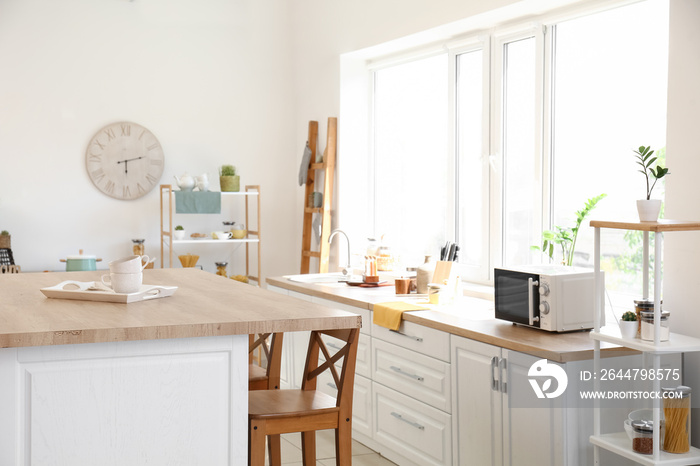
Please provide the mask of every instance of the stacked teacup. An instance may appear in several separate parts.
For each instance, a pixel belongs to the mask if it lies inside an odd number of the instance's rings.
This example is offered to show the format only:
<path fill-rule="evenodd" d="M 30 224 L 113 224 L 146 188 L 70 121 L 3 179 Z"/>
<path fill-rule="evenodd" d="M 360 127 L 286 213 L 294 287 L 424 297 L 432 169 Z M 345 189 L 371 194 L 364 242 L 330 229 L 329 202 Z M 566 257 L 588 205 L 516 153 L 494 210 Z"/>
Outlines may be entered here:
<path fill-rule="evenodd" d="M 133 255 L 110 262 L 109 265 L 110 273 L 102 276 L 102 283 L 112 289 L 117 293 L 134 293 L 139 291 L 142 284 L 143 270 L 149 262 L 149 257 L 146 255 L 141 256 L 137 255 Z"/>

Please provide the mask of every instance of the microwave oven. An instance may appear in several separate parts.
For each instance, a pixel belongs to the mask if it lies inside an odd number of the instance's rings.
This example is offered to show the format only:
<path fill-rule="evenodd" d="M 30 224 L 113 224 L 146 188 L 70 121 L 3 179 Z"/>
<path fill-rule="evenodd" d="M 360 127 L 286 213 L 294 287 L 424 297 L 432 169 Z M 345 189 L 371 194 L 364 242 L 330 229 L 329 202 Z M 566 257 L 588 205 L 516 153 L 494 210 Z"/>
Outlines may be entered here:
<path fill-rule="evenodd" d="M 593 328 L 593 322 L 595 299 L 595 274 L 591 270 L 567 266 L 545 265 L 533 265 L 511 268 L 494 268 L 495 317 L 518 324 L 555 332 L 563 332 Z M 601 326 L 604 325 L 604 313 L 601 313 Z M 605 278 L 601 271 L 601 284 Z"/>

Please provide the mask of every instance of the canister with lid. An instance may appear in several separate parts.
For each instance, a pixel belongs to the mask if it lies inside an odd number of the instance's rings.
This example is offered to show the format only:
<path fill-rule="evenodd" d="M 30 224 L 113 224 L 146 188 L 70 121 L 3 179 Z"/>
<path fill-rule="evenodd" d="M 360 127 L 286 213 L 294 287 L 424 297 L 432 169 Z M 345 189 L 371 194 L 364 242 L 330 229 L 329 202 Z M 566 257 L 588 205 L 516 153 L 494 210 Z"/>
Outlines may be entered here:
<path fill-rule="evenodd" d="M 637 332 L 637 336 L 641 338 L 641 311 L 654 311 L 654 300 L 644 299 L 639 300 L 634 300 L 636 314 L 637 316 L 638 327 Z"/>
<path fill-rule="evenodd" d="M 654 310 L 650 311 L 645 311 L 641 312 L 641 340 L 654 341 Z M 660 330 L 659 341 L 668 341 L 670 333 L 669 326 L 670 311 L 661 311 L 660 320 Z"/>
<path fill-rule="evenodd" d="M 653 436 L 654 430 L 653 421 L 643 420 L 636 420 L 631 422 L 631 424 L 633 431 L 632 448 L 635 452 L 643 454 L 653 454 Z"/>
<path fill-rule="evenodd" d="M 690 443 L 690 419 L 691 388 L 686 386 L 679 386 L 674 388 L 662 388 L 663 396 L 663 406 L 665 422 L 663 444 L 663 449 L 668 452 L 673 453 L 685 453 L 689 451 Z"/>

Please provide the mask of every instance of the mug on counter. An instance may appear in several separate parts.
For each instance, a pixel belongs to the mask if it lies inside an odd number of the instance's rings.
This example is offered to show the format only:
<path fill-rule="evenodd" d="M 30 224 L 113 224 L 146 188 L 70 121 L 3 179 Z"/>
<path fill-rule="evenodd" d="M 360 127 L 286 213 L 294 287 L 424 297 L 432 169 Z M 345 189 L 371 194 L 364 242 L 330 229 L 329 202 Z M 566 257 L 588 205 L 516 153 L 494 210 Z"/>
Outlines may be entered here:
<path fill-rule="evenodd" d="M 395 278 L 395 291 L 397 295 L 405 295 L 410 293 L 411 283 L 411 278 Z"/>
<path fill-rule="evenodd" d="M 112 289 L 117 293 L 124 293 L 126 294 L 138 292 L 140 289 L 142 284 L 143 272 L 131 273 L 117 273 L 111 272 L 102 276 L 102 283 L 106 286 Z"/>
<path fill-rule="evenodd" d="M 128 273 L 140 273 L 147 265 L 150 261 L 149 256 L 145 255 L 140 256 L 138 255 L 133 255 L 113 261 L 109 263 L 109 269 L 111 273 L 125 274 Z"/>

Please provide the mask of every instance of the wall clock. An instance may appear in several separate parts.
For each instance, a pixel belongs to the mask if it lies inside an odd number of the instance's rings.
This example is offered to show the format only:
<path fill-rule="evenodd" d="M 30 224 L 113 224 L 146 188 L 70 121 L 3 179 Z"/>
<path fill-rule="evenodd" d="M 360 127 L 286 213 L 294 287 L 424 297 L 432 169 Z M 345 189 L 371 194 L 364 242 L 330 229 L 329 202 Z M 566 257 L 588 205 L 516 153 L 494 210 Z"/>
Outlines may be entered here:
<path fill-rule="evenodd" d="M 130 200 L 137 199 L 145 195 L 158 184 L 164 168 L 164 156 L 162 148 L 156 137 L 146 128 L 138 124 L 130 122 L 117 122 L 108 125 L 98 131 L 89 142 L 86 153 L 86 165 L 89 176 L 95 186 L 102 192 L 115 199 Z"/>

